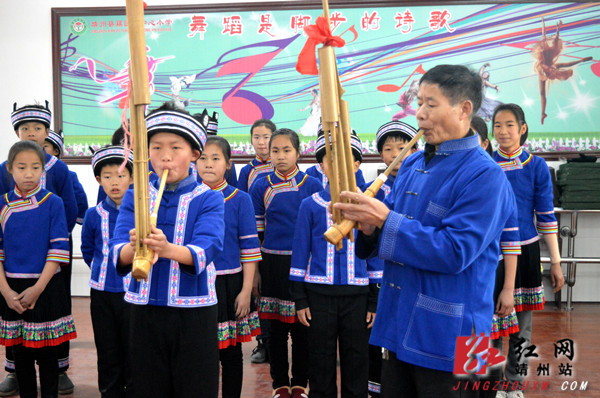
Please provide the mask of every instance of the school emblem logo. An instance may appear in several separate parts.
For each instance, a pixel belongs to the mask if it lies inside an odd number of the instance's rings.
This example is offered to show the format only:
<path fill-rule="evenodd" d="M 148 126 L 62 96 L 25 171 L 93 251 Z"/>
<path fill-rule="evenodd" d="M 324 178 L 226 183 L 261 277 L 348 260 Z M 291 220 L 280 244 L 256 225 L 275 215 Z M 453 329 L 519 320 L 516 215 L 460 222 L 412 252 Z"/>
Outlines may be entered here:
<path fill-rule="evenodd" d="M 80 35 L 85 33 L 87 29 L 87 24 L 85 20 L 81 18 L 76 18 L 71 22 L 70 29 L 73 34 Z"/>

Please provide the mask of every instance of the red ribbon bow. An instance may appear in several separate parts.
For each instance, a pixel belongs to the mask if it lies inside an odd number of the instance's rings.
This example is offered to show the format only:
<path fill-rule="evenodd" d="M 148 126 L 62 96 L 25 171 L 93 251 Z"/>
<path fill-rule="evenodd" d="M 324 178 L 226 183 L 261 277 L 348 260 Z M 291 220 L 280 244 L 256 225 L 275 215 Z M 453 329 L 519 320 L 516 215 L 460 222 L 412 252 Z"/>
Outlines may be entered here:
<path fill-rule="evenodd" d="M 327 20 L 323 16 L 319 16 L 316 21 L 316 25 L 310 25 L 305 27 L 304 32 L 309 36 L 302 50 L 299 55 L 296 69 L 299 73 L 307 75 L 318 75 L 317 61 L 315 52 L 317 44 L 323 44 L 324 46 L 343 47 L 346 41 L 339 36 L 333 36 Z"/>

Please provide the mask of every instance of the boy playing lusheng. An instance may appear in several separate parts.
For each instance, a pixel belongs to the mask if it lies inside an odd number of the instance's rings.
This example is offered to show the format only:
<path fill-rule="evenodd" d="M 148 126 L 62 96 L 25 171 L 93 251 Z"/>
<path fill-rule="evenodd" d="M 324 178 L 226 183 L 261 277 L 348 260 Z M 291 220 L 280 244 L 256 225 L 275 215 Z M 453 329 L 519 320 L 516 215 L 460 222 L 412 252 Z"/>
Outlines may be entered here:
<path fill-rule="evenodd" d="M 155 254 L 155 262 L 146 281 L 131 280 L 124 299 L 132 304 L 130 325 L 133 383 L 136 397 L 197 397 L 200 391 L 204 397 L 218 397 L 219 363 L 217 313 L 215 286 L 216 271 L 212 261 L 222 251 L 224 235 L 224 195 L 196 182 L 189 172 L 190 166 L 200 155 L 206 140 L 206 127 L 186 112 L 175 109 L 172 103 L 167 103 L 146 116 L 149 145 L 149 158 L 156 173 L 162 176 L 164 170 L 169 170 L 164 194 L 158 212 L 157 225 L 143 241 Z M 136 240 L 133 191 L 129 190 L 125 195 L 116 224 L 114 236 L 110 243 L 111 254 L 119 272 L 129 273 L 135 253 Z M 156 201 L 159 181 L 150 183 L 150 200 L 152 209 Z"/>
<path fill-rule="evenodd" d="M 76 198 L 67 166 L 56 157 L 46 153 L 46 160 L 43 173 L 40 182 L 40 187 L 48 190 L 61 198 L 64 206 L 68 231 L 72 231 L 75 225 L 78 211 Z M 15 132 L 20 140 L 32 141 L 43 147 L 47 136 L 48 138 L 52 115 L 47 100 L 44 105 L 27 105 L 17 108 L 17 103 L 14 103 L 11 121 Z M 69 342 L 67 341 L 59 346 L 59 391 L 66 394 L 73 392 L 73 384 L 66 374 L 69 364 Z M 8 373 L 6 380 L 0 384 L 0 394 L 18 394 L 18 387 L 15 380 L 10 374 L 15 372 L 12 351 L 8 348 L 5 369 Z M 13 190 L 15 186 L 14 180 L 8 172 L 7 163 L 0 164 L 0 196 Z M 63 269 L 65 281 L 70 281 L 70 266 Z M 69 284 L 66 291 L 71 292 Z M 70 306 L 70 293 L 69 294 L 69 308 Z"/>
<path fill-rule="evenodd" d="M 375 284 L 380 283 L 382 272 L 368 269 L 367 263 L 355 256 L 354 243 L 344 239 L 343 248 L 339 251 L 322 237 L 331 224 L 331 216 L 327 210 L 331 197 L 328 184 L 326 189 L 303 200 L 300 208 L 295 230 L 290 279 L 290 289 L 299 321 L 308 328 L 309 340 L 310 397 L 337 397 L 336 372 L 336 357 L 339 344 L 342 396 L 365 397 L 367 393 L 368 367 L 368 330 L 374 322 L 377 300 Z M 324 134 L 320 134 L 317 140 L 316 158 L 329 181 L 331 175 L 327 163 Z M 354 134 L 351 139 L 353 152 L 361 150 L 360 140 Z"/>
<path fill-rule="evenodd" d="M 91 269 L 90 288 L 90 303 L 91 315 L 98 360 L 98 388 L 103 397 L 119 397 L 132 396 L 131 374 L 129 364 L 129 305 L 123 299 L 125 289 L 123 276 L 118 274 L 109 253 L 109 241 L 112 236 L 123 198 L 133 180 L 133 155 L 131 151 L 125 167 L 120 173 L 119 169 L 124 159 L 124 149 L 120 146 L 107 146 L 96 151 L 92 159 L 92 166 L 96 180 L 108 195 L 98 206 L 88 209 L 83 222 L 81 251 L 85 262 Z"/>

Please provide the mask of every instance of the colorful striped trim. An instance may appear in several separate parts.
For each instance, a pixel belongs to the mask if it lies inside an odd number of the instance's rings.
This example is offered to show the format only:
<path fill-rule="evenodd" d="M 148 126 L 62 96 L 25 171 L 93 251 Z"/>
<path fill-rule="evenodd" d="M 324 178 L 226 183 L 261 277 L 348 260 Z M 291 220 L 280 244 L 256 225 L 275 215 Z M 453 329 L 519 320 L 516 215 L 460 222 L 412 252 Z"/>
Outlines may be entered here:
<path fill-rule="evenodd" d="M 536 214 L 539 215 L 553 215 L 555 213 L 554 210 L 550 210 L 552 211 L 547 211 L 543 212 L 539 211 L 535 211 Z"/>
<path fill-rule="evenodd" d="M 254 311 L 241 319 L 223 322 L 219 322 L 218 327 L 218 331 L 219 349 L 224 349 L 230 346 L 234 346 L 238 344 L 251 341 L 252 337 L 262 334 L 261 333 L 259 316 L 257 311 Z"/>
<path fill-rule="evenodd" d="M 240 264 L 240 266 L 236 268 L 220 270 L 216 270 L 216 275 L 229 275 L 238 273 L 242 271 L 243 269 L 243 268 Z"/>
<path fill-rule="evenodd" d="M 69 260 L 70 254 L 68 250 L 52 249 L 50 249 L 47 254 L 46 261 L 55 261 L 55 262 L 68 264 Z"/>
<path fill-rule="evenodd" d="M 541 238 L 537 235 L 534 237 L 520 242 L 522 247 L 523 246 L 530 244 L 539 240 Z"/>
<path fill-rule="evenodd" d="M 492 329 L 490 337 L 493 339 L 497 339 L 503 336 L 509 336 L 510 334 L 517 333 L 519 330 L 518 320 L 516 315 L 516 311 L 513 309 L 512 313 L 509 316 L 501 318 L 494 314 L 493 318 Z"/>
<path fill-rule="evenodd" d="M 280 255 L 292 255 L 292 250 L 279 250 L 269 249 L 262 247 L 261 250 L 263 252 L 271 254 Z"/>
<path fill-rule="evenodd" d="M 544 307 L 545 300 L 543 292 L 543 286 L 532 288 L 519 288 L 515 289 L 514 294 L 514 303 L 516 312 L 538 310 L 542 310 Z"/>
<path fill-rule="evenodd" d="M 21 344 L 25 347 L 34 348 L 40 348 L 59 345 L 77 337 L 74 321 L 72 315 L 68 315 L 57 320 L 48 322 L 38 323 L 26 322 L 22 319 L 14 321 L 6 321 L 0 318 L 0 345 L 13 346 Z"/>
<path fill-rule="evenodd" d="M 258 234 L 250 234 L 252 235 L 248 235 L 240 236 L 239 238 L 240 240 L 247 239 L 258 238 Z"/>
<path fill-rule="evenodd" d="M 520 145 L 516 150 L 510 153 L 509 153 L 505 151 L 500 148 L 498 148 L 498 154 L 503 158 L 508 159 L 512 159 L 517 158 L 523 153 L 523 149 Z"/>
<path fill-rule="evenodd" d="M 537 225 L 537 229 L 538 233 L 545 234 L 553 234 L 558 233 L 558 224 L 556 221 L 548 222 L 539 222 L 538 220 Z"/>
<path fill-rule="evenodd" d="M 248 189 L 251 189 L 250 188 L 259 176 L 266 173 L 270 173 L 274 171 L 274 168 L 269 159 L 268 162 L 264 164 L 254 167 L 252 169 L 249 174 L 248 179 Z"/>
<path fill-rule="evenodd" d="M 56 239 L 51 239 L 50 242 L 52 243 L 62 241 L 69 241 L 69 239 L 67 238 L 54 238 Z"/>
<path fill-rule="evenodd" d="M 510 241 L 512 242 L 500 242 L 501 248 L 502 253 L 505 255 L 520 255 L 521 253 L 521 246 L 520 242 L 516 241 L 518 242 Z"/>
<path fill-rule="evenodd" d="M 215 186 L 216 187 L 210 188 L 214 191 L 223 191 L 228 185 L 227 181 L 224 178 L 221 182 Z"/>
<path fill-rule="evenodd" d="M 240 262 L 244 263 L 245 262 L 250 262 L 261 261 L 262 257 L 261 252 L 259 247 L 255 247 L 257 248 L 247 249 L 241 249 L 240 252 Z"/>
<path fill-rule="evenodd" d="M 19 197 L 25 199 L 35 195 L 41 191 L 41 186 L 38 184 L 36 187 L 31 190 L 24 193 L 15 185 L 14 190 L 15 194 Z"/>
<path fill-rule="evenodd" d="M 265 228 L 265 217 L 264 215 L 262 216 L 256 216 L 255 215 L 257 232 L 264 232 Z"/>
<path fill-rule="evenodd" d="M 520 229 L 517 227 L 513 227 L 509 228 L 504 228 L 503 230 L 504 232 L 513 231 L 517 231 Z"/>
<path fill-rule="evenodd" d="M 5 253 L 3 249 L 0 249 L 0 261 L 4 262 L 5 260 Z"/>
<path fill-rule="evenodd" d="M 38 279 L 41 275 L 41 273 L 18 273 L 6 272 L 6 277 L 10 278 L 19 279 Z M 57 267 L 55 274 L 59 273 L 61 272 L 61 268 Z"/>
<path fill-rule="evenodd" d="M 282 300 L 277 298 L 265 297 L 264 296 L 258 299 L 258 308 L 260 319 L 271 319 L 278 320 L 284 323 L 295 323 L 297 320 L 295 308 L 295 303 L 292 301 Z"/>
<path fill-rule="evenodd" d="M 285 174 L 280 173 L 276 168 L 274 171 L 275 175 L 279 178 L 284 181 L 288 181 L 292 179 L 299 173 L 299 169 L 297 165 L 289 173 L 284 175 Z"/>

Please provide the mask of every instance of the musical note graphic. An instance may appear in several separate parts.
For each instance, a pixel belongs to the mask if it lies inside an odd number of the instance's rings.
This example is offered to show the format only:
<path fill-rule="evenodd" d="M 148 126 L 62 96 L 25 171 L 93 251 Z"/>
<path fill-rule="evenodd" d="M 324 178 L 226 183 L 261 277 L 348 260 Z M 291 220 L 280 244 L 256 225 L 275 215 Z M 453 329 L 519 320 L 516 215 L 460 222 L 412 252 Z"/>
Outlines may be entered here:
<path fill-rule="evenodd" d="M 387 84 L 381 85 L 377 87 L 378 91 L 385 92 L 395 92 L 401 90 L 405 85 L 412 77 L 415 73 L 425 74 L 425 70 L 423 69 L 422 64 L 419 64 L 415 69 L 403 83 L 399 86 L 392 84 Z"/>
<path fill-rule="evenodd" d="M 272 118 L 274 114 L 274 109 L 272 105 L 266 98 L 259 94 L 249 90 L 242 89 L 242 87 L 252 79 L 256 74 L 299 36 L 299 34 L 289 38 L 264 42 L 256 43 L 236 48 L 226 52 L 220 56 L 215 65 L 197 74 L 196 79 L 203 74 L 215 68 L 219 68 L 217 73 L 217 77 L 221 77 L 233 74 L 246 74 L 235 86 L 224 94 L 222 100 L 222 108 L 224 113 L 232 120 L 238 123 L 250 125 L 256 120 L 262 118 Z M 262 47 L 275 47 L 275 50 L 259 54 L 246 56 L 225 61 L 224 59 L 229 55 L 239 51 L 251 48 L 259 48 Z"/>
<path fill-rule="evenodd" d="M 68 58 L 72 56 L 76 53 L 76 49 L 75 47 L 71 47 L 69 44 L 75 40 L 80 37 L 78 35 L 74 35 L 70 32 L 68 37 L 65 41 L 61 43 L 61 65 L 64 64 L 65 60 Z"/>

